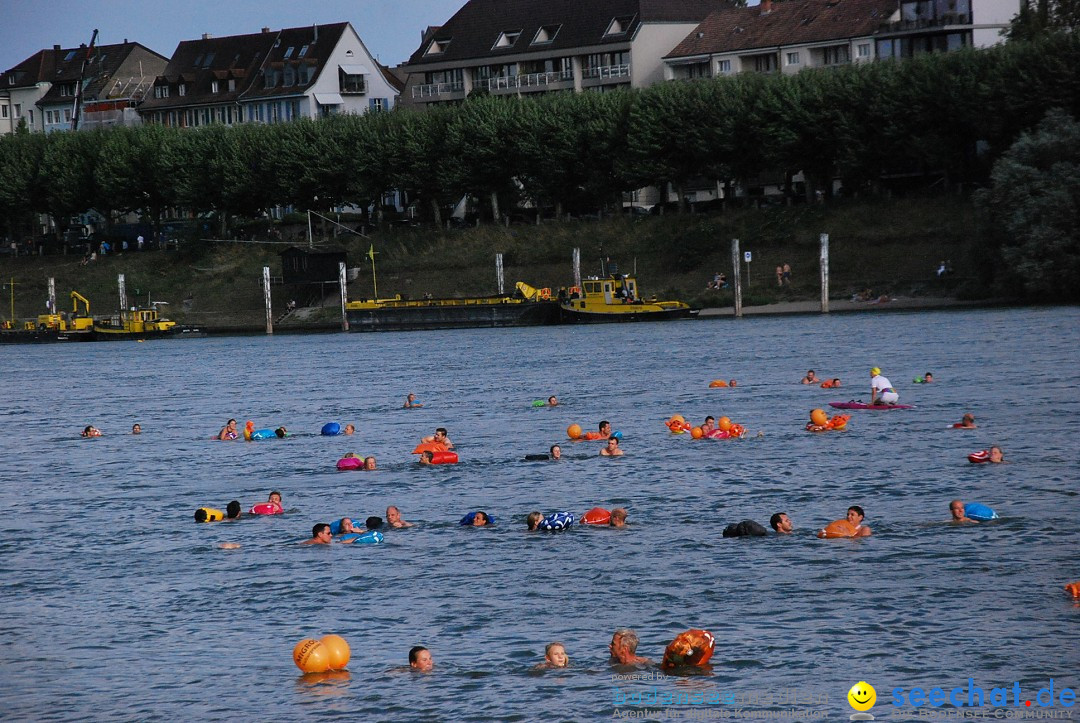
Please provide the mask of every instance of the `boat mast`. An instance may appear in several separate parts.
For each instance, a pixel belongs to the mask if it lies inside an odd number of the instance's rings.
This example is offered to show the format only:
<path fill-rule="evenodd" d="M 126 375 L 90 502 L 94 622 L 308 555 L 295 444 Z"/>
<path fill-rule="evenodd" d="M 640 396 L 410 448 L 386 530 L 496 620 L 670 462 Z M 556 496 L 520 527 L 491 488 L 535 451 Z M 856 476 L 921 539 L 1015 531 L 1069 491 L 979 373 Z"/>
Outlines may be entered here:
<path fill-rule="evenodd" d="M 83 85 L 86 68 L 93 50 L 99 31 L 98 29 L 94 29 L 90 43 L 81 65 L 79 77 L 76 88 L 74 104 L 72 115 L 71 130 L 74 131 L 78 129 L 81 111 L 83 92 Z"/>

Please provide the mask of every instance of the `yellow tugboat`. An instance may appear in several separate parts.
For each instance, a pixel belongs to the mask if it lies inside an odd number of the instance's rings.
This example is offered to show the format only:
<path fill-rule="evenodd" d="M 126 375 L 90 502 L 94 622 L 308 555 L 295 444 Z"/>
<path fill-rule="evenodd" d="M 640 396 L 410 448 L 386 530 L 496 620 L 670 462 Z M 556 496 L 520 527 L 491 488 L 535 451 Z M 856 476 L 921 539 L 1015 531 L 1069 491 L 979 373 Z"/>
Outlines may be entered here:
<path fill-rule="evenodd" d="M 678 300 L 661 301 L 653 297 L 646 299 L 641 298 L 635 276 L 613 274 L 609 277 L 589 277 L 583 280 L 581 289 L 572 288 L 564 295 L 560 292 L 560 322 L 565 323 L 602 323 L 640 321 L 657 321 L 689 318 L 699 311 Z"/>
<path fill-rule="evenodd" d="M 96 318 L 93 325 L 93 333 L 96 340 L 140 340 L 171 337 L 180 331 L 174 321 L 160 318 L 157 309 L 133 308 L 108 317 Z"/>

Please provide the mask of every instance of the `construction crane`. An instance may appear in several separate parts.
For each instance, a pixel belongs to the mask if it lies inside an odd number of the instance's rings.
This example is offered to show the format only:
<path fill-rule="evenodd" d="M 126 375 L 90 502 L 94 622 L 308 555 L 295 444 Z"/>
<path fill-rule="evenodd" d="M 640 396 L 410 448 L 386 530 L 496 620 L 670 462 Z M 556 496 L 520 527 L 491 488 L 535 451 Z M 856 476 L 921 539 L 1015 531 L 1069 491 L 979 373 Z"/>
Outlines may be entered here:
<path fill-rule="evenodd" d="M 71 130 L 74 131 L 78 129 L 81 113 L 83 90 L 83 86 L 86 68 L 90 60 L 99 31 L 94 28 L 91 41 L 82 62 L 80 70 L 79 78 L 77 83 L 71 125 Z"/>

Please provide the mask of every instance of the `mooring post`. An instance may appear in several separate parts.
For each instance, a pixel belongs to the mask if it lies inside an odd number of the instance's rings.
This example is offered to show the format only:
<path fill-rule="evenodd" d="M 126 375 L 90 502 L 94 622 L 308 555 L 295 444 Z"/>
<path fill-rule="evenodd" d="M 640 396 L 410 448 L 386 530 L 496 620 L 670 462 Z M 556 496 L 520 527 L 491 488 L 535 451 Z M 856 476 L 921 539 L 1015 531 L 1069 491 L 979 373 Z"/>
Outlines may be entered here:
<path fill-rule="evenodd" d="M 273 334 L 273 325 L 271 301 L 270 266 L 263 266 L 263 279 L 264 299 L 266 315 L 266 334 Z"/>
<path fill-rule="evenodd" d="M 829 235 L 823 232 L 820 236 L 820 263 L 821 285 L 821 313 L 829 313 Z"/>
<path fill-rule="evenodd" d="M 736 318 L 741 318 L 742 314 L 741 275 L 740 265 L 741 259 L 739 248 L 739 239 L 732 239 L 733 288 L 734 292 L 734 314 Z"/>
<path fill-rule="evenodd" d="M 347 271 L 345 262 L 339 262 L 339 280 L 341 304 L 342 324 L 343 331 L 349 331 L 349 324 L 346 313 L 347 295 Z"/>

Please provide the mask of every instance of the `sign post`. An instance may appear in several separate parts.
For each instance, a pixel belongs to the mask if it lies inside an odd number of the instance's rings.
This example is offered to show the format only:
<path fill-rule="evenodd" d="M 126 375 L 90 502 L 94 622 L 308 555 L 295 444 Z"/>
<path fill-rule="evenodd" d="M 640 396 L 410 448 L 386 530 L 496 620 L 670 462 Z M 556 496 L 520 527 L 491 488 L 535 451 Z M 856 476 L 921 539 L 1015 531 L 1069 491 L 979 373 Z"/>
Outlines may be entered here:
<path fill-rule="evenodd" d="M 752 255 L 751 251 L 744 251 L 744 260 L 747 266 L 746 283 L 748 287 L 750 283 L 749 271 L 752 259 Z"/>

